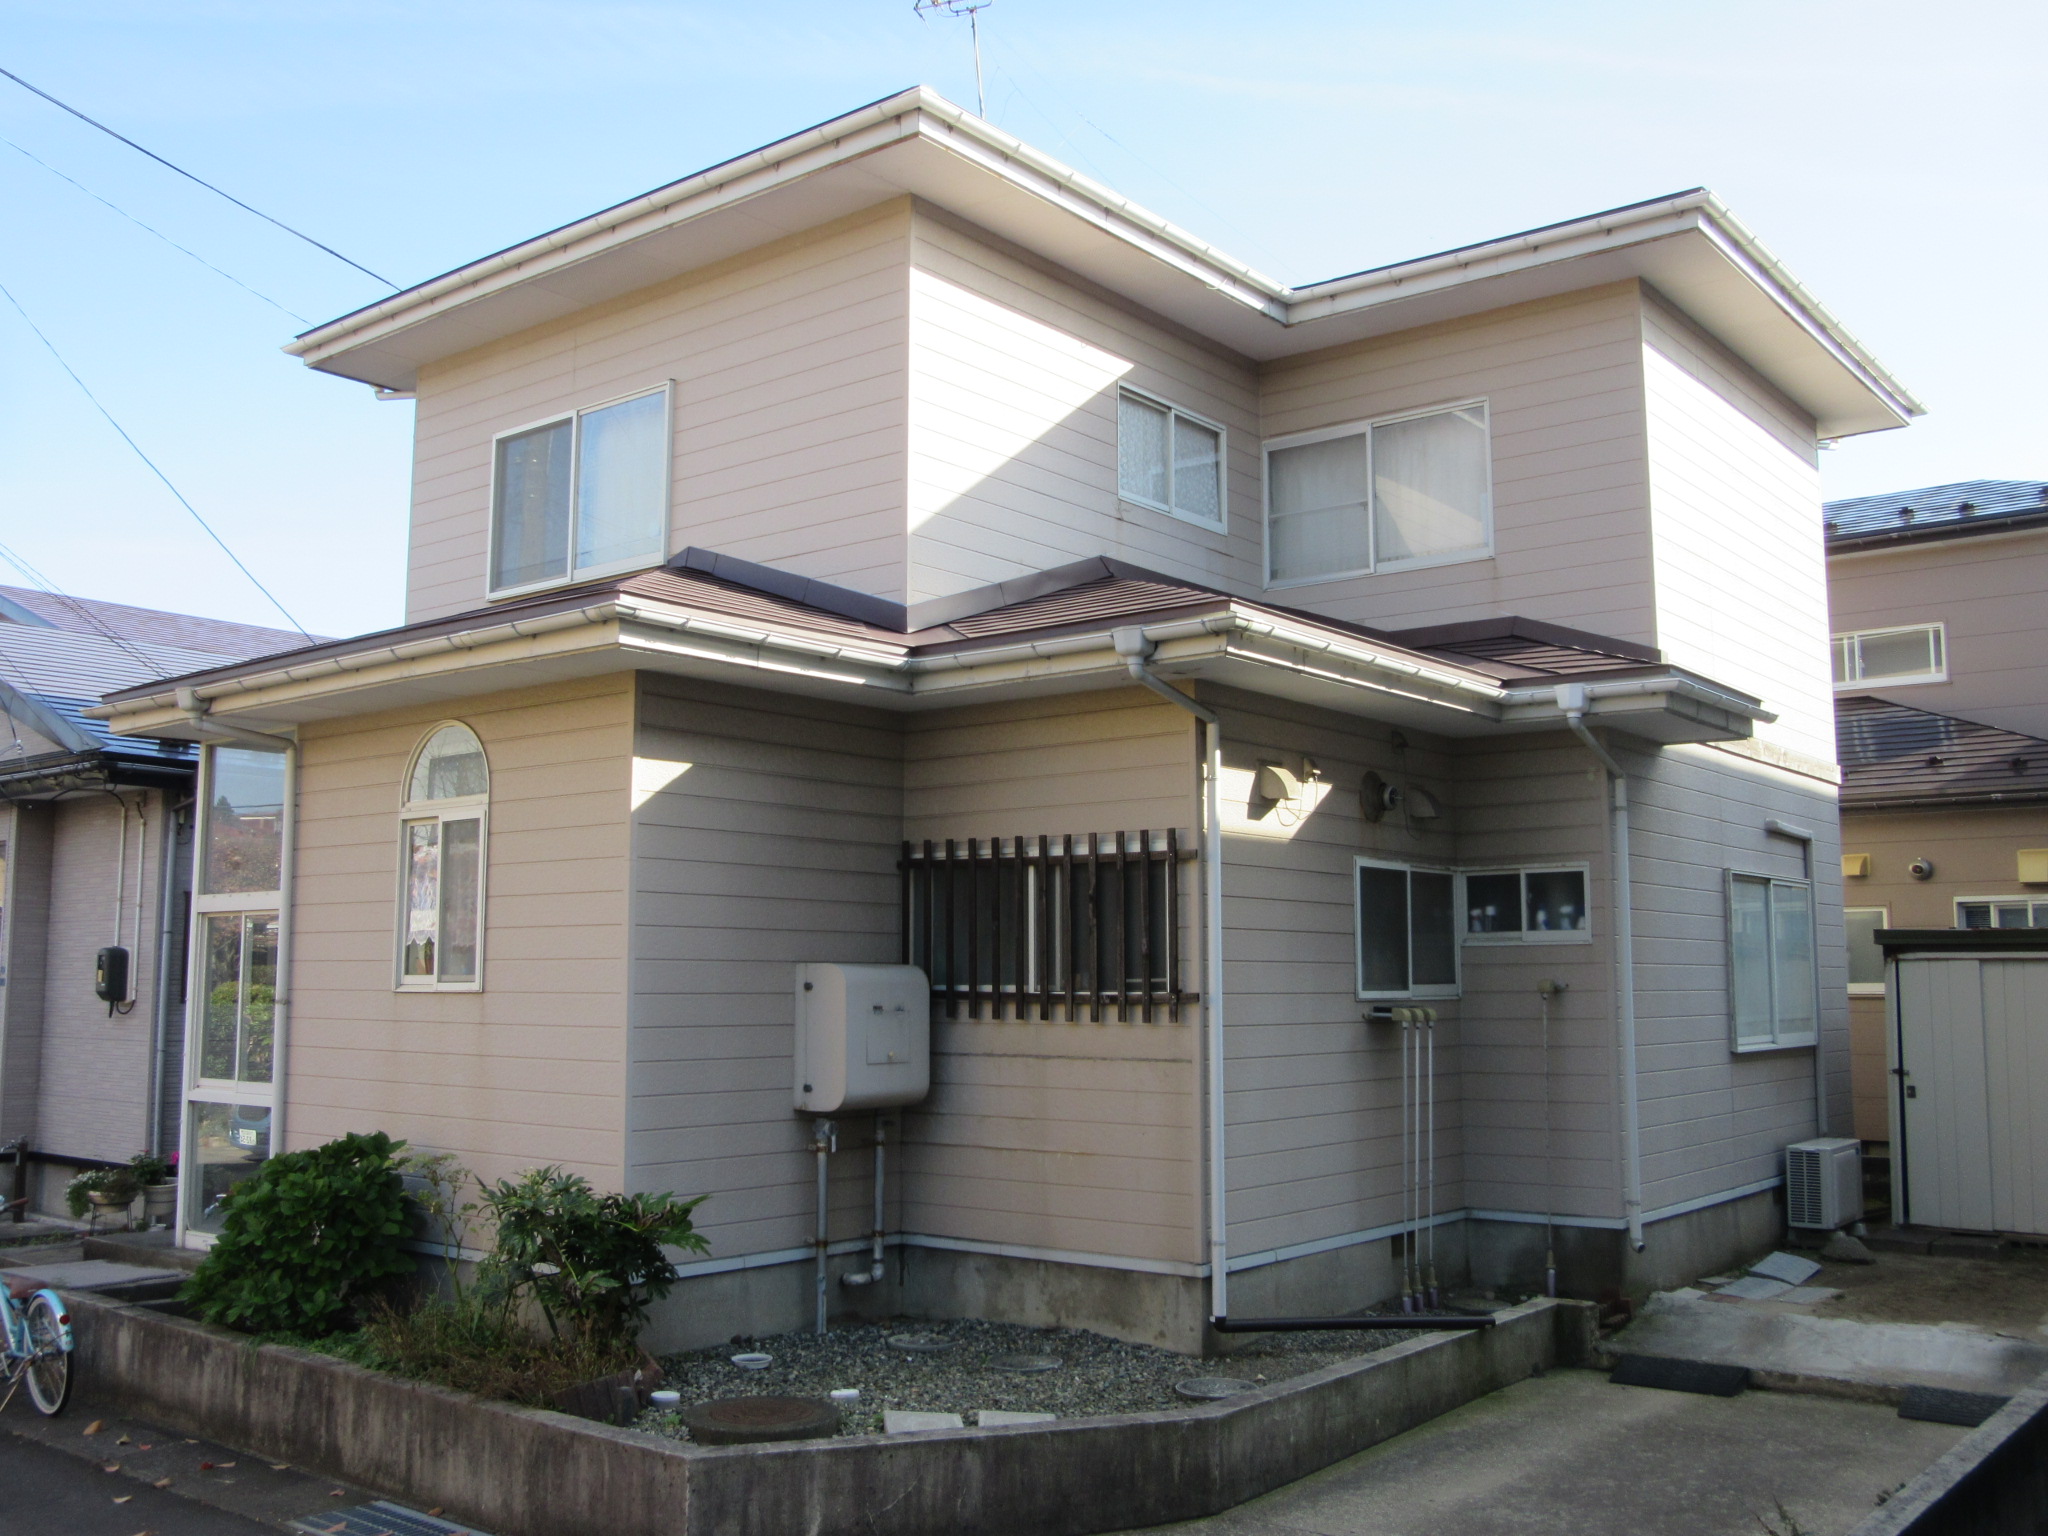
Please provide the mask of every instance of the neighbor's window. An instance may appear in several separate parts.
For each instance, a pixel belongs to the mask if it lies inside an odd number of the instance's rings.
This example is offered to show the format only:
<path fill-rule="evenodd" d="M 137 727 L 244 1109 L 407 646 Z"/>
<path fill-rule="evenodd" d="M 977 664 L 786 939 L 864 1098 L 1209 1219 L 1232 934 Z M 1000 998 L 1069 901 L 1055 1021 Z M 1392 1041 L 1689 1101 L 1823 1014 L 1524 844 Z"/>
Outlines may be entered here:
<path fill-rule="evenodd" d="M 1956 927 L 1968 929 L 2048 927 L 2048 900 L 2017 896 L 2013 897 L 1965 898 L 1956 902 Z"/>
<path fill-rule="evenodd" d="M 1356 863 L 1357 989 L 1360 999 L 1454 997 L 1458 989 L 1458 943 L 1455 919 L 1457 876 L 1452 872 L 1381 863 L 1360 858 Z"/>
<path fill-rule="evenodd" d="M 665 387 L 504 435 L 496 439 L 491 574 L 491 590 L 501 592 L 658 561 L 665 554 L 669 468 L 669 388 Z"/>
<path fill-rule="evenodd" d="M 1837 688 L 1873 683 L 1900 684 L 1947 681 L 1944 624 L 1933 624 L 1845 633 L 1833 637 L 1833 675 Z"/>
<path fill-rule="evenodd" d="M 1125 388 L 1118 399 L 1118 486 L 1121 499 L 1213 528 L 1224 527 L 1223 451 L 1224 430 L 1218 425 Z"/>
<path fill-rule="evenodd" d="M 1591 938 L 1586 869 L 1582 868 L 1532 869 L 1467 873 L 1464 880 L 1465 933 L 1486 941 L 1520 941 L 1583 940 Z"/>
<path fill-rule="evenodd" d="M 401 823 L 402 901 L 400 915 L 398 985 L 404 989 L 476 990 L 480 985 L 480 956 L 489 781 L 485 754 L 473 731 L 457 722 L 435 727 L 412 762 Z"/>
<path fill-rule="evenodd" d="M 1267 444 L 1268 584 L 1287 584 L 1483 557 L 1491 552 L 1490 445 L 1487 404 L 1478 402 L 1297 435 Z"/>
<path fill-rule="evenodd" d="M 1731 1006 L 1735 1050 L 1740 1051 L 1813 1044 L 1817 1036 L 1817 1011 L 1813 901 L 1811 883 L 1732 873 L 1728 874 L 1729 954 Z"/>
<path fill-rule="evenodd" d="M 1888 908 L 1845 908 L 1843 913 L 1848 956 L 1848 991 L 1853 995 L 1874 995 L 1883 993 L 1885 978 L 1884 956 L 1874 937 L 1877 930 L 1888 925 Z"/>

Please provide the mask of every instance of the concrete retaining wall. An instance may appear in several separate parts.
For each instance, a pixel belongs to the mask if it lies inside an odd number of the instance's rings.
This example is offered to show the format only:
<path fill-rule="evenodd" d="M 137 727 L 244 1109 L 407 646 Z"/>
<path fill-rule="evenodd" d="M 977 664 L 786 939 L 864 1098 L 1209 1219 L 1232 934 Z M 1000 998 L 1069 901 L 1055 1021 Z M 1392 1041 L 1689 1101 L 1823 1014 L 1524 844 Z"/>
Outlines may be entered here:
<path fill-rule="evenodd" d="M 1851 1531 L 1850 1536 L 2035 1536 L 2048 1527 L 2048 1377 L 2043 1377 L 1960 1442 Z"/>
<path fill-rule="evenodd" d="M 1432 1335 L 1209 1407 L 1036 1426 L 733 1448 L 703 1448 L 405 1381 L 116 1301 L 71 1297 L 78 1332 L 81 1391 L 143 1417 L 362 1484 L 510 1536 L 966 1536 L 1078 1536 L 1210 1515 L 1293 1480 L 1547 1367 L 1586 1360 L 1592 1341 L 1591 1307 L 1538 1300 L 1502 1312 L 1494 1329 Z"/>

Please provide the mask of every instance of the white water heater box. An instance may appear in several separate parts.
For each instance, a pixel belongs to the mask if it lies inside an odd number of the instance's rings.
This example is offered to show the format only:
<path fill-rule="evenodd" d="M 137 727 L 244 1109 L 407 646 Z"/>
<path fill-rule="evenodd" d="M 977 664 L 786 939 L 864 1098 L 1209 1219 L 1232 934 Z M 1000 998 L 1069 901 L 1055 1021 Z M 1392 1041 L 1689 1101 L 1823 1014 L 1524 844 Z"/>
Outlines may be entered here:
<path fill-rule="evenodd" d="M 795 997 L 795 1107 L 803 1113 L 824 1114 L 893 1107 L 918 1102 L 929 1092 L 931 992 L 926 974 L 915 966 L 812 963 L 797 966 Z"/>

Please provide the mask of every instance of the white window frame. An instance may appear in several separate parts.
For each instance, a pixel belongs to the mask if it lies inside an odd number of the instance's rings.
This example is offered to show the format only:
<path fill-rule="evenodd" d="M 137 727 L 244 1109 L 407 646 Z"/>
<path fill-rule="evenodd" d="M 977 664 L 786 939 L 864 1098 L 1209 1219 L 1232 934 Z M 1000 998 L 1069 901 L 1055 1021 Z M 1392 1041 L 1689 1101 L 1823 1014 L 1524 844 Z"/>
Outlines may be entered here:
<path fill-rule="evenodd" d="M 2021 892 L 1996 895 L 1957 896 L 1953 901 L 1954 928 L 1963 929 L 1962 908 L 1966 905 L 2024 905 L 2028 907 L 2030 919 L 2048 918 L 2048 895 Z M 2048 923 L 2039 923 L 2038 926 L 2048 926 Z M 1967 931 L 1995 931 L 1994 929 Z"/>
<path fill-rule="evenodd" d="M 1875 912 L 1880 919 L 1879 928 L 1890 926 L 1889 905 L 1873 905 L 1845 905 L 1843 909 L 1845 933 L 1849 914 Z M 1887 993 L 1885 983 L 1881 981 L 1875 983 L 1849 981 L 1847 985 L 1847 993 L 1851 996 L 1883 996 Z"/>
<path fill-rule="evenodd" d="M 1440 403 L 1267 439 L 1261 444 L 1262 546 L 1263 587 L 1269 591 L 1379 574 L 1474 562 L 1495 557 L 1494 495 L 1490 397 L 1483 396 Z M 1373 511 L 1372 429 L 1405 421 L 1477 407 L 1485 413 L 1487 429 L 1486 484 L 1482 514 L 1484 545 L 1479 550 L 1386 561 L 1378 559 L 1377 523 Z M 1271 457 L 1275 451 L 1364 434 L 1367 439 L 1367 498 L 1365 507 L 1368 559 L 1366 566 L 1325 574 L 1279 579 L 1272 576 L 1271 528 L 1272 522 Z"/>
<path fill-rule="evenodd" d="M 1738 1055 L 1817 1047 L 1822 998 L 1819 981 L 1818 910 L 1816 881 L 1803 878 L 1791 878 L 1753 869 L 1728 869 L 1724 871 L 1723 941 L 1726 952 L 1727 1009 L 1731 1050 Z M 1792 887 L 1806 891 L 1809 920 L 1810 985 L 1814 1002 L 1815 1024 L 1812 1033 L 1784 1034 L 1778 1015 L 1774 913 L 1770 930 L 1773 941 L 1767 949 L 1771 961 L 1772 1031 L 1770 1038 L 1743 1039 L 1738 1032 L 1736 962 L 1734 938 L 1734 891 L 1737 881 L 1759 881 L 1771 888 Z"/>
<path fill-rule="evenodd" d="M 1127 384 L 1119 384 L 1119 398 L 1128 395 L 1169 413 L 1167 443 L 1167 462 L 1169 502 L 1173 493 L 1173 418 L 1180 417 L 1216 433 L 1218 440 L 1218 518 L 1211 521 L 1162 503 L 1126 493 L 1122 487 L 1123 444 L 1119 409 L 1116 451 L 1117 497 L 1120 502 L 1164 515 L 1212 533 L 1228 533 L 1229 438 L 1227 428 L 1222 424 L 1143 389 Z"/>
<path fill-rule="evenodd" d="M 1469 922 L 1469 900 L 1467 882 L 1474 877 L 1494 875 L 1520 876 L 1524 915 L 1527 909 L 1527 877 L 1533 874 L 1575 873 L 1581 876 L 1586 894 L 1585 927 L 1578 930 L 1522 930 L 1514 932 L 1479 933 L 1460 928 L 1461 943 L 1488 946 L 1527 944 L 1591 943 L 1594 939 L 1593 922 L 1592 878 L 1588 862 L 1558 861 L 1516 865 L 1467 868 L 1461 872 L 1460 895 L 1460 916 Z"/>
<path fill-rule="evenodd" d="M 481 795 L 418 801 L 411 800 L 411 785 L 422 753 L 439 732 L 452 725 L 468 731 L 482 749 L 481 738 L 466 721 L 451 719 L 435 722 L 424 731 L 408 759 L 401 782 L 401 801 L 397 818 L 397 879 L 394 926 L 393 991 L 403 993 L 481 993 L 485 988 L 490 822 L 490 767 L 486 750 L 486 791 Z M 449 821 L 477 820 L 479 824 L 476 954 L 475 978 L 450 980 L 408 976 L 404 970 L 408 912 L 409 856 L 409 827 L 431 821 L 443 826 Z"/>
<path fill-rule="evenodd" d="M 1834 683 L 1835 690 L 1842 692 L 1858 691 L 1871 687 L 1906 686 L 1948 682 L 1949 652 L 1944 621 L 1834 633 L 1831 637 L 1831 650 L 1849 645 L 1856 662 L 1852 675 Z M 1864 676 L 1861 667 L 1861 644 L 1864 640 L 1908 633 L 1933 633 L 1941 664 L 1932 671 L 1871 677 Z"/>
<path fill-rule="evenodd" d="M 673 379 L 552 414 L 494 434 L 491 440 L 487 509 L 488 525 L 485 582 L 488 599 L 493 601 L 571 585 L 605 576 L 656 567 L 667 559 L 673 514 L 675 407 Z M 662 477 L 661 534 L 654 555 L 584 567 L 574 566 L 578 517 L 577 494 L 582 436 L 581 419 L 597 411 L 657 394 L 664 396 L 662 458 L 666 471 Z M 567 545 L 568 568 L 562 576 L 503 587 L 494 586 L 500 535 L 497 494 L 501 441 L 566 421 L 573 423 L 569 477 L 571 500 Z"/>
<path fill-rule="evenodd" d="M 1442 1000 L 1455 999 L 1462 995 L 1462 946 L 1458 920 L 1463 903 L 1464 883 L 1461 871 L 1439 864 L 1413 863 L 1369 855 L 1354 855 L 1350 879 L 1354 921 L 1351 935 L 1355 996 L 1360 1001 Z M 1454 980 L 1450 983 L 1415 984 L 1412 877 L 1409 896 L 1408 965 L 1410 984 L 1406 990 L 1367 990 L 1363 974 L 1363 914 L 1360 896 L 1359 870 L 1367 867 L 1400 871 L 1411 877 L 1417 873 L 1449 876 L 1452 880 L 1451 937 Z"/>

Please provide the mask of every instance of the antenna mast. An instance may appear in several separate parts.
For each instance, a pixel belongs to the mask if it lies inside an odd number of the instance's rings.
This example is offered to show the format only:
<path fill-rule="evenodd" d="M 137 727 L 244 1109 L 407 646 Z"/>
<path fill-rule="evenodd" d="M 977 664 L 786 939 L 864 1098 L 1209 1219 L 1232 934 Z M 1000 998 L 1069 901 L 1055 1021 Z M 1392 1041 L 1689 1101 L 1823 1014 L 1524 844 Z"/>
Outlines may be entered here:
<path fill-rule="evenodd" d="M 977 95 L 977 115 L 986 118 L 985 95 L 981 54 L 979 46 L 978 13 L 994 0 L 913 0 L 913 11 L 923 19 L 934 11 L 955 18 L 965 16 L 970 22 Z"/>

